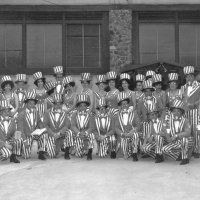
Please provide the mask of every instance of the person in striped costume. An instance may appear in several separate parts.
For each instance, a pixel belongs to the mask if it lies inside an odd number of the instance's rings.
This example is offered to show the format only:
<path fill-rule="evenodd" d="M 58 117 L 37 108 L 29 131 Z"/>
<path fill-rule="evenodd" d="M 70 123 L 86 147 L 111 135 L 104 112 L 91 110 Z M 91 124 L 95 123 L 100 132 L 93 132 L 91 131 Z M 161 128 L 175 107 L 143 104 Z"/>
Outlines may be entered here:
<path fill-rule="evenodd" d="M 110 146 L 111 152 L 111 158 L 114 159 L 116 158 L 116 151 L 115 153 L 116 145 L 116 141 L 114 127 L 114 119 L 108 115 L 107 111 L 107 107 L 105 98 L 100 98 L 97 102 L 96 108 L 97 110 L 97 114 L 95 117 L 95 132 L 94 130 L 95 137 L 97 141 L 99 144 L 99 150 L 98 152 L 99 156 L 103 158 L 107 156 L 109 148 Z"/>
<path fill-rule="evenodd" d="M 56 85 L 56 83 L 52 81 L 48 81 L 44 86 L 45 90 L 46 90 L 46 94 L 49 96 L 46 98 L 47 108 L 48 109 L 53 107 L 53 97 Z"/>
<path fill-rule="evenodd" d="M 199 135 L 196 127 L 198 122 L 198 115 L 199 115 L 198 111 L 200 94 L 200 83 L 198 83 L 195 79 L 194 71 L 194 67 L 192 66 L 187 66 L 183 68 L 183 71 L 185 75 L 186 80 L 186 84 L 183 86 L 182 87 L 183 95 L 184 93 L 183 100 L 185 104 L 186 112 L 186 116 L 189 120 L 191 125 L 192 136 L 194 137 L 195 142 L 193 155 L 195 158 L 199 158 L 200 156 L 200 135 Z"/>
<path fill-rule="evenodd" d="M 135 89 L 135 93 L 134 91 L 136 98 L 136 109 L 138 104 L 138 103 L 144 96 L 144 94 L 142 90 L 143 90 L 143 84 L 142 84 L 145 79 L 145 76 L 142 74 L 137 74 L 135 78 L 136 87 Z"/>
<path fill-rule="evenodd" d="M 55 94 L 53 97 L 53 107 L 50 109 L 45 113 L 44 122 L 46 128 L 48 133 L 47 151 L 50 157 L 53 158 L 58 154 L 63 146 L 64 146 L 65 153 L 64 158 L 68 160 L 70 159 L 69 152 L 74 143 L 73 140 L 73 135 L 71 130 L 70 129 L 71 124 L 66 112 L 62 109 L 63 102 L 62 95 L 60 94 Z"/>
<path fill-rule="evenodd" d="M 36 108 L 40 116 L 40 118 L 43 122 L 44 116 L 44 114 L 47 109 L 47 105 L 46 98 L 47 96 L 46 91 L 44 87 L 45 83 L 46 83 L 46 79 L 43 75 L 42 72 L 37 72 L 33 74 L 34 82 L 34 83 L 37 87 L 38 88 L 34 89 L 36 94 L 37 104 L 36 103 Z"/>
<path fill-rule="evenodd" d="M 137 152 L 138 152 L 139 138 L 139 133 L 141 130 L 141 122 L 138 116 L 136 111 L 130 108 L 129 105 L 130 100 L 126 93 L 122 92 L 118 94 L 118 102 L 119 108 L 120 106 L 119 112 L 115 118 L 115 130 L 118 137 L 118 141 L 120 142 L 122 151 L 125 159 L 126 159 L 131 156 L 133 156 L 133 161 L 138 161 Z"/>
<path fill-rule="evenodd" d="M 154 106 L 149 108 L 148 113 L 149 117 L 149 121 L 143 123 L 143 137 L 144 141 L 142 145 L 141 150 L 146 154 L 150 156 L 155 159 L 155 163 L 160 163 L 164 161 L 164 159 L 162 151 L 163 144 L 166 142 L 164 129 L 165 131 L 166 127 L 166 122 L 158 117 L 158 111 L 154 104 Z"/>
<path fill-rule="evenodd" d="M 77 95 L 77 101 L 76 105 L 77 109 L 77 112 L 73 113 L 71 121 L 72 130 L 74 134 L 75 138 L 75 155 L 82 158 L 86 150 L 87 152 L 87 160 L 92 160 L 92 150 L 94 146 L 94 132 L 93 134 L 94 126 L 94 118 L 91 114 L 87 108 L 90 104 L 90 99 L 88 95 L 84 94 L 81 94 Z"/>
<path fill-rule="evenodd" d="M 172 114 L 169 120 L 169 125 L 166 130 L 166 133 L 168 144 L 163 147 L 162 149 L 163 153 L 178 161 L 181 161 L 180 165 L 184 165 L 189 163 L 189 151 L 193 146 L 193 139 L 191 135 L 191 125 L 188 119 L 184 117 L 185 110 L 184 109 L 184 105 L 183 101 L 178 100 L 174 100 L 172 105 L 170 109 L 171 109 Z"/>
<path fill-rule="evenodd" d="M 45 154 L 46 152 L 46 147 L 48 135 L 46 132 L 41 132 L 41 134 L 37 134 L 35 133 L 36 129 L 40 129 L 44 128 L 44 126 L 41 120 L 38 112 L 36 109 L 36 104 L 37 102 L 36 97 L 36 93 L 33 91 L 29 92 L 28 91 L 25 101 L 26 107 L 18 116 L 18 122 L 17 127 L 21 134 L 23 141 L 23 150 L 24 158 L 26 159 L 31 157 L 31 150 L 33 142 L 34 141 L 36 141 L 37 147 L 38 145 L 39 153 L 38 158 L 42 160 L 46 160 Z"/>
<path fill-rule="evenodd" d="M 0 101 L 0 160 L 5 160 L 9 158 L 10 158 L 10 162 L 16 163 L 20 163 L 20 161 L 15 157 L 21 155 L 22 144 L 23 142 L 17 134 L 16 127 L 16 123 L 13 117 L 11 117 L 11 110 L 12 108 L 9 102 L 5 100 L 1 100 L 3 101 Z"/>

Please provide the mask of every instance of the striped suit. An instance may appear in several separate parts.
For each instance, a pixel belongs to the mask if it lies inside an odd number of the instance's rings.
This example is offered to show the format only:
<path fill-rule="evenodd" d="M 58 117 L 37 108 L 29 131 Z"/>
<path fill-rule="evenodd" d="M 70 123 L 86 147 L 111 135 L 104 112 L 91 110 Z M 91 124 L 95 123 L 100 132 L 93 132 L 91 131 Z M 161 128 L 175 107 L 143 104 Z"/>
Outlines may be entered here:
<path fill-rule="evenodd" d="M 64 148 L 73 146 L 74 144 L 73 139 L 73 135 L 71 130 L 70 129 L 70 121 L 66 114 L 67 113 L 62 110 L 58 113 L 54 111 L 54 108 L 50 108 L 45 114 L 44 119 L 44 124 L 46 128 L 48 133 L 47 150 L 48 153 L 51 158 L 55 157 L 59 152 L 62 147 L 63 145 L 64 147 Z M 57 138 L 55 138 L 55 133 L 60 133 L 60 136 Z"/>
<path fill-rule="evenodd" d="M 24 142 L 23 145 L 23 151 L 24 157 L 25 159 L 30 158 L 32 144 L 33 140 L 36 140 L 38 144 L 39 151 L 43 151 L 44 152 L 46 151 L 46 147 L 48 135 L 49 134 L 45 133 L 40 136 L 32 136 L 31 133 L 37 129 L 40 128 L 44 128 L 44 127 L 39 116 L 39 114 L 35 108 L 32 114 L 27 108 L 21 112 L 18 117 L 18 130 L 21 131 L 22 135 L 22 138 Z M 24 144 L 27 143 L 27 145 Z"/>
<path fill-rule="evenodd" d="M 19 88 L 20 89 L 16 89 L 15 92 L 18 98 L 19 105 L 18 109 L 18 113 L 19 113 L 24 109 L 25 105 L 24 101 L 26 96 L 27 91 L 25 89 Z"/>

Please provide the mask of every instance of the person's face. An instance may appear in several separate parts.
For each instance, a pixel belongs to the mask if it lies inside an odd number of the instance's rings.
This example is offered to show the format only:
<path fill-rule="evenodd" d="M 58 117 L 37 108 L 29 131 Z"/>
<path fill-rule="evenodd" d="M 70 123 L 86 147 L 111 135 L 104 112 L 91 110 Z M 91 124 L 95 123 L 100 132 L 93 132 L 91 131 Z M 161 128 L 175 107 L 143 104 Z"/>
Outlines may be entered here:
<path fill-rule="evenodd" d="M 20 81 L 16 83 L 17 87 L 17 88 L 21 88 L 24 89 L 25 87 L 25 83 L 21 81 Z"/>
<path fill-rule="evenodd" d="M 9 117 L 11 114 L 11 109 L 4 109 L 4 111 L 3 109 L 1 113 L 3 118 Z"/>
<path fill-rule="evenodd" d="M 126 80 L 123 80 L 122 83 L 122 87 L 124 90 L 128 89 L 129 84 L 128 83 Z"/>
<path fill-rule="evenodd" d="M 150 89 L 145 89 L 144 93 L 146 97 L 151 96 L 152 96 L 152 90 Z"/>
<path fill-rule="evenodd" d="M 108 84 L 110 88 L 115 88 L 115 80 L 109 80 Z"/>
<path fill-rule="evenodd" d="M 180 118 L 182 115 L 182 111 L 179 109 L 175 108 L 175 110 L 174 108 L 172 112 L 175 118 Z"/>
<path fill-rule="evenodd" d="M 38 86 L 38 88 L 43 88 L 44 84 L 42 80 L 43 79 L 39 79 L 37 82 Z"/>
<path fill-rule="evenodd" d="M 60 110 L 62 107 L 62 103 L 60 102 L 55 102 L 54 105 L 54 109 L 56 110 Z"/>
<path fill-rule="evenodd" d="M 129 103 L 125 100 L 121 102 L 121 109 L 123 110 L 127 110 L 129 106 Z"/>
<path fill-rule="evenodd" d="M 56 76 L 56 80 L 61 82 L 63 79 L 63 74 L 57 74 Z"/>
<path fill-rule="evenodd" d="M 169 83 L 169 86 L 171 90 L 173 90 L 177 89 L 177 82 L 173 81 Z"/>
<path fill-rule="evenodd" d="M 31 110 L 31 109 L 35 109 L 35 101 L 33 100 L 28 100 L 27 104 L 27 108 Z"/>
<path fill-rule="evenodd" d="M 106 113 L 106 108 L 103 106 L 99 108 L 100 115 L 101 113 L 102 115 Z"/>
<path fill-rule="evenodd" d="M 86 103 L 80 103 L 78 107 L 79 111 L 81 112 L 82 111 L 86 111 L 87 107 Z"/>
<path fill-rule="evenodd" d="M 152 121 L 157 119 L 158 117 L 158 113 L 156 112 L 152 112 L 150 113 L 149 114 L 149 120 L 151 120 Z"/>
<path fill-rule="evenodd" d="M 4 88 L 5 92 L 10 92 L 11 90 L 12 89 L 10 84 L 6 84 Z"/>
<path fill-rule="evenodd" d="M 66 88 L 66 91 L 71 91 L 72 90 L 72 86 L 69 84 L 67 84 L 65 88 Z"/>
<path fill-rule="evenodd" d="M 155 83 L 155 87 L 157 91 L 161 91 L 162 86 L 161 83 L 157 83 L 156 85 Z"/>
<path fill-rule="evenodd" d="M 142 91 L 143 88 L 142 83 L 143 82 L 138 82 L 137 81 L 136 86 L 137 91 Z"/>
<path fill-rule="evenodd" d="M 104 91 L 106 86 L 105 83 L 99 83 L 98 88 L 99 86 L 99 90 Z"/>
<path fill-rule="evenodd" d="M 88 88 L 89 86 L 89 85 L 88 81 L 81 81 L 82 87 L 84 88 Z"/>
<path fill-rule="evenodd" d="M 189 74 L 187 75 L 186 76 L 186 81 L 187 83 L 191 82 L 192 83 L 193 82 L 195 78 L 193 74 Z"/>

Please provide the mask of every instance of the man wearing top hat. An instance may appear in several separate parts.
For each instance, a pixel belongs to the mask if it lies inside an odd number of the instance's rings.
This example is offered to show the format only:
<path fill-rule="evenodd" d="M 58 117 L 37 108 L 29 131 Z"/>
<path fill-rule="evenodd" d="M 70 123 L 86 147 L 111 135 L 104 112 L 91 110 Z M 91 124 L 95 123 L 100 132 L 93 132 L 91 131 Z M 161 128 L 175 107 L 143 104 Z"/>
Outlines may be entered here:
<path fill-rule="evenodd" d="M 44 128 L 44 126 L 41 120 L 38 112 L 36 109 L 36 102 L 37 104 L 36 96 L 35 92 L 28 92 L 25 100 L 26 108 L 19 114 L 18 119 L 18 129 L 21 133 L 24 145 L 23 148 L 24 157 L 25 159 L 30 158 L 31 154 L 31 151 L 33 140 L 36 140 L 39 150 L 39 154 L 38 158 L 42 160 L 46 159 L 44 155 L 46 151 L 46 146 L 47 142 L 48 134 L 44 132 L 38 135 L 33 134 L 36 129 L 40 129 Z"/>
<path fill-rule="evenodd" d="M 23 142 L 19 135 L 17 135 L 16 128 L 16 123 L 13 117 L 11 117 L 11 112 L 10 112 L 12 108 L 9 102 L 5 100 L 1 100 L 3 101 L 0 101 L 0 160 L 5 160 L 9 158 L 10 158 L 10 162 L 19 163 L 21 162 L 15 157 L 21 155 L 22 144 Z"/>
<path fill-rule="evenodd" d="M 71 127 L 70 121 L 67 116 L 67 113 L 63 110 L 62 105 L 63 107 L 63 102 L 62 95 L 60 94 L 55 94 L 53 97 L 53 107 L 46 112 L 44 119 L 44 123 L 47 130 L 49 136 L 48 138 L 47 147 L 47 151 L 51 158 L 55 157 L 60 151 L 63 146 L 64 146 L 65 155 L 64 158 L 68 160 L 70 159 L 69 153 L 70 149 L 73 145 L 73 135 L 71 130 L 70 129 L 70 125 Z"/>
<path fill-rule="evenodd" d="M 111 153 L 111 157 L 112 159 L 116 158 L 116 153 L 115 151 L 116 147 L 116 143 L 114 121 L 113 117 L 110 116 L 107 111 L 107 106 L 105 98 L 100 98 L 97 102 L 96 108 L 97 110 L 97 114 L 95 118 L 95 125 L 94 130 L 95 137 L 97 141 L 99 144 L 99 151 L 98 153 L 101 158 L 102 156 L 102 158 L 107 156 L 109 148 L 110 146 Z"/>
<path fill-rule="evenodd" d="M 88 110 L 87 108 L 90 104 L 90 100 L 88 95 L 84 94 L 81 94 L 77 95 L 77 101 L 76 105 L 77 109 L 77 112 L 73 113 L 71 121 L 72 130 L 74 134 L 75 138 L 75 155 L 82 158 L 85 152 L 84 150 L 87 150 L 87 160 L 92 160 L 92 150 L 94 146 L 94 136 L 93 132 L 94 128 L 94 120 L 91 114 Z"/>
<path fill-rule="evenodd" d="M 133 156 L 133 161 L 138 161 L 137 152 L 138 152 L 139 138 L 139 133 L 141 130 L 141 123 L 136 111 L 130 108 L 129 105 L 130 100 L 126 93 L 122 92 L 118 94 L 118 100 L 119 112 L 115 117 L 115 129 L 118 139 L 119 143 L 120 142 L 124 157 L 125 158 L 127 159 L 128 157 Z"/>
<path fill-rule="evenodd" d="M 183 87 L 182 85 L 183 99 L 183 100 L 185 104 L 186 111 L 186 115 L 190 122 L 191 126 L 191 132 L 195 142 L 194 150 L 193 154 L 195 158 L 199 158 L 200 156 L 200 135 L 199 135 L 196 127 L 199 113 L 198 112 L 199 103 L 200 93 L 200 85 L 195 79 L 194 71 L 194 67 L 192 66 L 187 66 L 183 68 L 183 71 L 186 79 L 186 83 Z"/>
<path fill-rule="evenodd" d="M 188 119 L 184 117 L 184 112 L 185 114 L 184 108 L 184 104 L 183 102 L 179 100 L 175 100 L 172 105 L 170 109 L 171 109 L 172 115 L 170 116 L 169 123 L 166 130 L 166 136 L 168 143 L 168 144 L 163 147 L 162 150 L 164 154 L 169 156 L 175 160 L 180 161 L 181 161 L 180 165 L 184 165 L 189 163 L 189 151 L 193 146 L 193 139 L 191 136 L 191 125 Z"/>

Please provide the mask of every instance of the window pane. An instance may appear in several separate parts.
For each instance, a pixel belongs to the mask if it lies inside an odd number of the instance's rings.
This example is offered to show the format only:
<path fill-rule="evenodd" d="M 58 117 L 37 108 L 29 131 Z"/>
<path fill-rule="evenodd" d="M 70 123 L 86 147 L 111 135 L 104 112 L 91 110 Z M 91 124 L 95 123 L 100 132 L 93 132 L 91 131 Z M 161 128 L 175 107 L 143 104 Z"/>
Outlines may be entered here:
<path fill-rule="evenodd" d="M 145 24 L 147 23 L 143 23 L 139 25 L 139 37 L 140 57 L 140 63 L 147 63 L 157 61 L 166 61 L 170 62 L 170 61 L 174 62 L 175 60 L 175 42 L 174 25 L 172 24 L 165 24 L 157 23 L 155 24 L 151 23 Z"/>
<path fill-rule="evenodd" d="M 27 26 L 27 67 L 30 68 L 38 68 L 51 67 L 55 65 L 62 65 L 62 26 L 58 24 L 49 24 L 51 25 L 43 24 L 30 24 L 28 25 Z"/>
<path fill-rule="evenodd" d="M 0 66 L 3 68 L 21 68 L 22 66 L 22 25 L 18 24 L 0 24 Z"/>
<path fill-rule="evenodd" d="M 185 65 L 196 65 L 200 64 L 200 24 L 180 24 L 179 29 L 179 40 L 180 58 L 180 62 Z"/>

